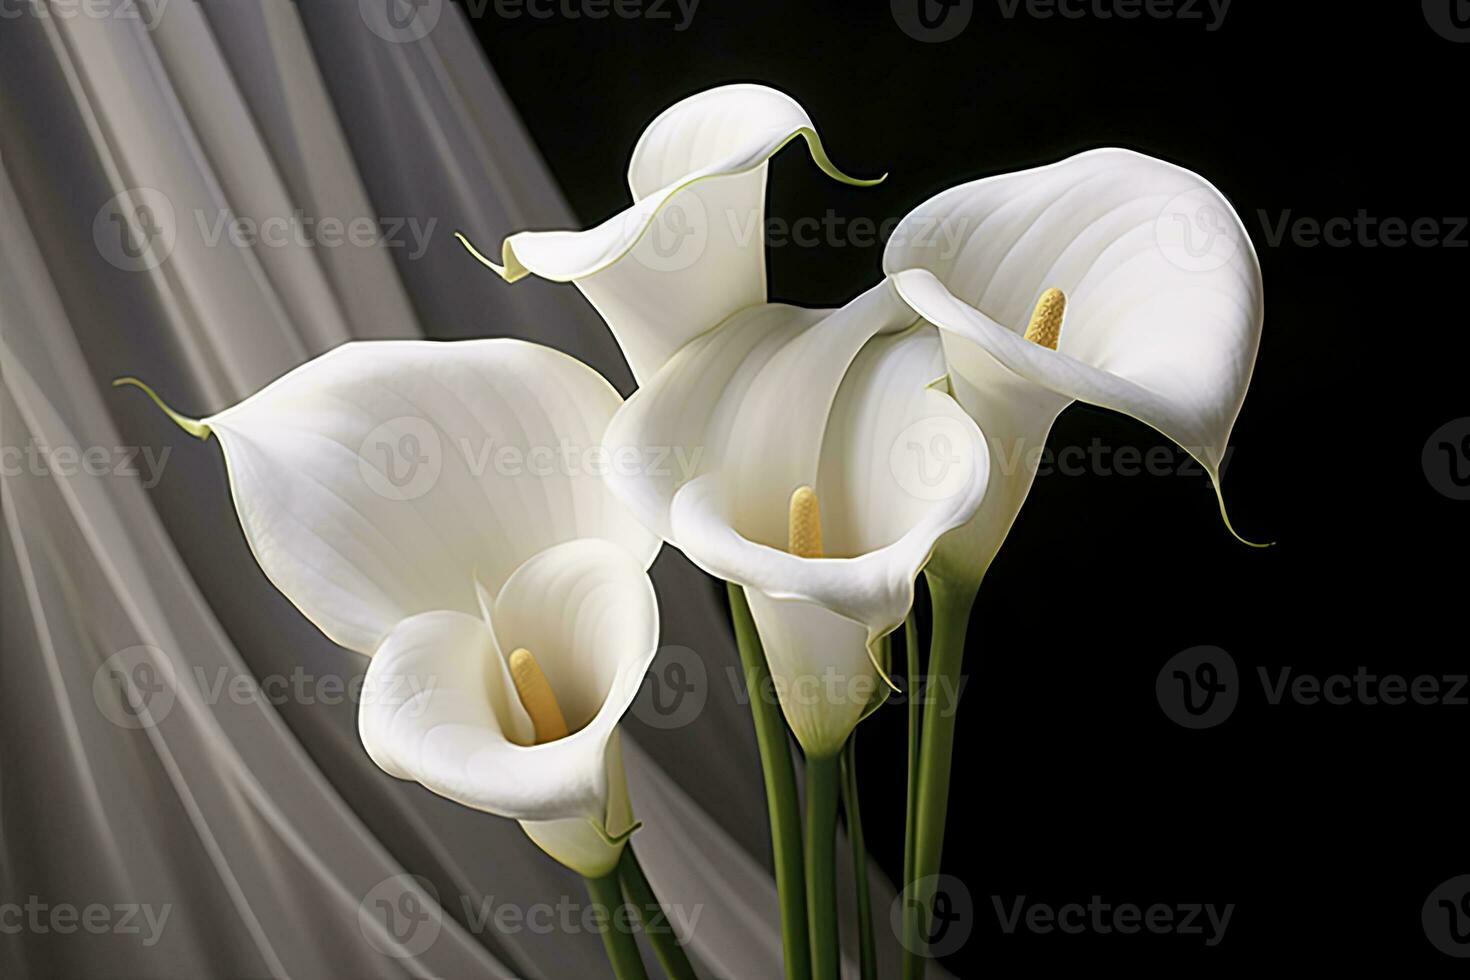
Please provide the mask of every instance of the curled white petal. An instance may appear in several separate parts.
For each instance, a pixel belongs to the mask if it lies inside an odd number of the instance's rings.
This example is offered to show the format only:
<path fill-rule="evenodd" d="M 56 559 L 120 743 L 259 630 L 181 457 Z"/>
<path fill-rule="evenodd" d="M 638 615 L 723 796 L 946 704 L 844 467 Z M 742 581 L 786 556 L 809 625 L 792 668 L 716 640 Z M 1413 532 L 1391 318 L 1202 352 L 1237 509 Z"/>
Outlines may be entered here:
<path fill-rule="evenodd" d="M 419 782 L 435 793 L 471 807 L 529 823 L 528 832 L 549 851 L 560 841 L 568 853 L 552 853 L 571 867 L 586 863 L 590 840 L 615 841 L 631 829 L 631 816 L 615 741 L 615 726 L 631 703 L 657 647 L 658 617 L 653 587 L 641 565 L 619 546 L 595 538 L 556 544 L 528 560 L 508 578 L 491 605 L 488 620 L 452 611 L 436 611 L 408 617 L 391 632 L 368 667 L 359 715 L 359 734 L 372 759 L 390 775 Z M 572 734 L 551 742 L 531 746 L 517 697 L 504 669 L 503 653 L 519 647 L 532 650 L 556 696 Z"/>
<path fill-rule="evenodd" d="M 765 300 L 764 207 L 767 161 L 788 142 L 803 137 L 817 166 L 836 179 L 857 185 L 876 183 L 847 177 L 829 161 L 809 115 L 789 96 L 764 86 L 741 84 L 715 88 L 685 99 L 666 110 L 648 126 L 635 148 L 628 174 L 633 206 L 587 231 L 526 231 L 505 239 L 500 266 L 476 255 L 511 282 L 529 273 L 556 281 L 575 282 L 610 325 L 638 381 L 643 384 L 679 347 L 736 311 Z"/>
<path fill-rule="evenodd" d="M 598 373 L 560 352 L 512 339 L 444 343 L 417 341 L 349 343 L 303 365 L 248 399 L 204 421 L 222 444 L 237 512 L 253 553 L 274 584 L 335 642 L 368 655 L 399 622 L 418 613 L 444 609 L 478 617 L 477 579 L 494 592 L 529 557 L 559 542 L 590 537 L 615 541 L 648 565 L 660 544 L 604 488 L 600 447 L 604 428 L 622 400 Z"/>
<path fill-rule="evenodd" d="M 874 644 L 901 621 L 912 603 L 914 579 L 942 534 L 969 521 L 984 495 L 989 465 L 986 442 L 975 423 L 947 394 L 930 386 L 945 370 L 934 329 L 922 326 L 885 282 L 836 311 L 817 311 L 774 305 L 747 310 L 689 345 L 629 400 L 607 429 L 610 452 L 658 446 L 695 464 L 658 473 L 614 472 L 609 484 L 631 510 L 708 572 L 747 588 L 772 668 L 804 684 L 835 671 L 850 679 L 873 675 Z M 789 499 L 798 486 L 813 486 L 822 504 L 825 558 L 802 558 L 786 552 Z M 809 751 L 827 752 L 840 744 L 863 707 L 847 705 L 821 718 L 788 717 Z M 829 618 L 829 629 L 814 629 L 818 611 Z"/>
<path fill-rule="evenodd" d="M 895 230 L 885 253 L 884 268 L 907 303 L 925 319 L 941 327 L 958 397 L 989 433 L 1043 441 L 1052 419 L 1069 400 L 1078 399 L 1128 414 L 1158 429 L 1192 454 L 1215 480 L 1254 366 L 1263 320 L 1263 292 L 1256 254 L 1239 218 L 1221 193 L 1195 173 L 1134 152 L 1107 149 L 1088 152 L 1046 167 L 976 181 L 941 193 L 912 212 Z M 1056 287 L 1068 296 L 1058 350 L 1045 349 L 1021 337 L 1032 307 L 1045 289 Z M 984 517 L 1004 533 L 1035 469 L 1022 467 L 1020 493 Z M 1056 396 L 1022 395 L 1019 413 L 997 392 L 1015 384 L 1005 374 Z"/>

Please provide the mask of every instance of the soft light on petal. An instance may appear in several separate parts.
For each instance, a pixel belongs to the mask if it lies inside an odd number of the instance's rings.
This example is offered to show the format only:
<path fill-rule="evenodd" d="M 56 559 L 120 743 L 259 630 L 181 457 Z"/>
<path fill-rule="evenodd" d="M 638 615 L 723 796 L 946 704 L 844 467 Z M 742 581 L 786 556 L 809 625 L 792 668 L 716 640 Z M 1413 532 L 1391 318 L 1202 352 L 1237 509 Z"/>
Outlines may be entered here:
<path fill-rule="evenodd" d="M 1243 225 L 1221 193 L 1195 173 L 1130 151 L 1108 149 L 1086 153 L 1047 167 L 962 184 L 922 204 L 897 227 L 885 252 L 884 267 L 909 306 L 942 329 L 957 396 L 992 438 L 1028 442 L 1014 451 L 1039 453 L 1053 418 L 1072 398 L 1120 411 L 1155 427 L 1198 459 L 1215 481 L 1252 373 L 1264 314 L 1259 264 Z M 1022 465 L 1010 487 L 993 487 L 997 500 L 988 502 L 980 550 L 993 552 L 1030 485 L 1035 466 Z M 1051 288 L 1066 294 L 1066 311 L 1055 351 L 1022 337 L 1034 304 Z"/>
<path fill-rule="evenodd" d="M 639 384 L 645 383 L 683 345 L 737 311 L 766 300 L 764 248 L 766 161 L 787 143 L 801 136 L 818 166 L 833 178 L 852 184 L 876 183 L 847 177 L 830 162 L 806 112 L 789 96 L 764 86 L 741 84 L 711 89 L 675 104 L 650 123 L 633 152 L 628 177 L 635 205 L 588 231 L 523 232 L 507 239 L 502 246 L 503 266 L 491 266 L 512 282 L 530 272 L 550 280 L 575 282 L 611 327 Z"/>
<path fill-rule="evenodd" d="M 510 339 L 446 343 L 405 341 L 346 344 L 302 366 L 241 403 L 205 420 L 223 447 L 237 512 L 254 554 L 271 581 L 336 643 L 370 655 L 395 624 L 418 613 L 444 609 L 479 616 L 476 579 L 494 593 L 527 558 L 561 542 L 592 536 L 617 542 L 648 564 L 659 544 L 604 488 L 603 430 L 622 400 L 596 372 L 558 351 Z"/>
<path fill-rule="evenodd" d="M 392 631 L 368 667 L 359 716 L 359 733 L 370 755 L 381 768 L 467 806 L 523 821 L 534 839 L 553 856 L 579 870 L 604 858 L 616 862 L 617 843 L 632 827 L 614 728 L 632 701 L 657 648 L 658 616 L 652 585 L 640 563 L 619 546 L 592 538 L 559 544 L 531 558 L 510 576 L 493 602 L 490 621 L 449 610 L 410 617 Z M 504 649 L 533 648 L 572 732 L 567 737 L 537 745 L 530 744 L 515 690 L 504 670 Z"/>
<path fill-rule="evenodd" d="M 822 312 L 775 306 L 756 307 L 689 345 L 627 403 L 608 429 L 609 448 L 672 445 L 700 462 L 689 473 L 615 473 L 610 482 L 621 499 L 707 572 L 746 587 L 772 669 L 788 686 L 822 684 L 835 673 L 839 685 L 873 678 L 876 641 L 899 623 L 912 603 L 914 579 L 942 534 L 969 521 L 984 495 L 989 464 L 984 436 L 948 394 L 931 386 L 945 369 L 933 328 L 913 326 L 914 315 L 885 282 L 839 310 Z M 787 715 L 809 753 L 837 748 L 867 704 L 836 704 L 826 717 Z M 814 488 L 822 514 L 822 559 L 791 554 L 788 539 L 792 493 L 804 485 Z"/>

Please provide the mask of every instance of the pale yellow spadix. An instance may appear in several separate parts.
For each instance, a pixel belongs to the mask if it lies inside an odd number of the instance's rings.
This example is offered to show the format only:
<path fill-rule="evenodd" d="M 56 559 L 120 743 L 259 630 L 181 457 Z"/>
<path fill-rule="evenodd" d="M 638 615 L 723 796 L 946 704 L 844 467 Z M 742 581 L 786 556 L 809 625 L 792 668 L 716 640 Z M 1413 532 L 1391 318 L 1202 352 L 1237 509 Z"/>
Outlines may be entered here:
<path fill-rule="evenodd" d="M 570 732 L 552 688 L 534 657 L 526 648 L 517 648 L 508 659 L 509 671 L 519 698 L 533 724 L 536 745 L 565 738 Z"/>
<path fill-rule="evenodd" d="M 1052 350 L 1057 349 L 1066 306 L 1066 295 L 1058 288 L 1049 288 L 1042 293 L 1035 306 L 1024 335 L 1025 339 Z"/>
<path fill-rule="evenodd" d="M 805 558 L 823 558 L 823 548 L 819 502 L 815 491 L 809 486 L 801 486 L 790 497 L 788 531 L 788 550 L 790 554 Z"/>

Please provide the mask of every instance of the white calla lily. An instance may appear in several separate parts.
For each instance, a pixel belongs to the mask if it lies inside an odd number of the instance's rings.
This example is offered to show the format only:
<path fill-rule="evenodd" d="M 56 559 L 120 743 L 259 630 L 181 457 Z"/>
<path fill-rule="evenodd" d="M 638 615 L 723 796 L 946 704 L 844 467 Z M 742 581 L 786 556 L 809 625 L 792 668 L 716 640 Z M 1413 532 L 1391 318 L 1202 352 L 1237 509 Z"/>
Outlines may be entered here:
<path fill-rule="evenodd" d="M 635 204 L 597 226 L 583 231 L 521 232 L 503 242 L 501 263 L 492 262 L 470 247 L 479 259 L 511 282 L 531 273 L 553 281 L 574 282 L 610 326 L 639 384 L 646 383 L 676 350 L 737 311 L 766 301 L 764 229 L 767 160 L 793 139 L 803 137 L 817 166 L 835 179 L 860 186 L 879 182 L 847 177 L 830 162 L 808 114 L 790 97 L 763 85 L 741 84 L 713 88 L 681 101 L 663 112 L 646 128 L 634 150 L 627 177 Z"/>
<path fill-rule="evenodd" d="M 1221 193 L 1195 173 L 1134 152 L 1103 148 L 1049 166 L 975 181 L 942 193 L 915 209 L 896 228 L 884 255 L 884 269 L 908 305 L 941 330 L 953 394 L 985 430 L 993 457 L 990 490 L 974 523 L 943 541 L 935 567 L 944 577 L 977 582 L 1007 534 L 1028 491 L 1054 418 L 1076 399 L 1139 418 L 1176 442 L 1203 464 L 1219 493 L 1221 463 L 1249 382 L 1261 334 L 1263 297 L 1259 263 L 1239 218 Z M 1049 320 L 1037 336 L 1024 335 L 1035 311 Z"/>
<path fill-rule="evenodd" d="M 901 622 L 913 602 L 914 580 L 943 534 L 970 521 L 984 496 L 990 459 L 980 430 L 951 397 L 929 385 L 945 371 L 938 338 L 884 281 L 839 310 L 811 310 L 770 303 L 743 311 L 681 349 L 615 416 L 605 436 L 609 454 L 674 448 L 676 457 L 698 462 L 682 472 L 613 469 L 609 485 L 637 516 L 708 572 L 745 588 L 785 716 L 808 755 L 829 758 L 841 748 L 851 729 L 886 693 L 877 663 L 877 642 Z M 938 479 L 929 469 L 935 439 L 946 447 Z M 793 506 L 794 493 L 813 501 Z"/>
<path fill-rule="evenodd" d="M 900 623 L 912 604 L 914 581 L 943 533 L 967 523 L 984 494 L 989 461 L 979 429 L 946 393 L 928 387 L 945 372 L 938 340 L 886 281 L 839 310 L 811 310 L 767 303 L 763 238 L 766 161 L 790 140 L 802 135 L 823 171 L 850 184 L 872 184 L 844 176 L 827 159 L 807 113 L 788 96 L 760 85 L 731 85 L 702 92 L 671 107 L 649 125 L 634 151 L 628 177 L 636 205 L 595 228 L 579 232 L 524 232 L 504 241 L 501 265 L 475 255 L 512 282 L 528 272 L 577 284 L 610 325 L 641 387 L 608 429 L 608 453 L 673 459 L 672 468 L 612 468 L 608 483 L 642 521 L 708 572 L 745 588 L 786 718 L 809 755 L 830 757 L 886 690 L 877 660 L 877 642 Z M 820 555 L 794 555 L 789 538 L 792 495 L 803 487 L 815 490 L 825 548 Z M 947 447 L 938 482 L 925 470 L 932 445 Z"/>
<path fill-rule="evenodd" d="M 179 419 L 193 434 L 220 438 L 237 512 L 251 549 L 270 580 L 332 640 L 370 658 L 359 716 L 360 735 L 371 757 L 385 771 L 477 809 L 517 819 L 547 853 L 590 878 L 611 872 L 633 827 L 615 726 L 635 695 L 658 644 L 657 604 L 646 570 L 660 545 L 606 489 L 600 469 L 602 432 L 622 401 L 601 375 L 567 355 L 523 341 L 498 339 L 449 343 L 414 341 L 349 343 L 301 366 L 239 404 L 201 421 Z"/>

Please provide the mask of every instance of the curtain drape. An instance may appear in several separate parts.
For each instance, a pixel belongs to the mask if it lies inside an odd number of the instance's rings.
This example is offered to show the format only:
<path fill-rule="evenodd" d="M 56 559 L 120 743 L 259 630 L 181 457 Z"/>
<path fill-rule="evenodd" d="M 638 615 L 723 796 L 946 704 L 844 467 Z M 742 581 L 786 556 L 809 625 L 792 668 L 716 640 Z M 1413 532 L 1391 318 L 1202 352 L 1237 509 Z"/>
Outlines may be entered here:
<path fill-rule="evenodd" d="M 573 289 L 533 281 L 510 288 L 468 260 L 451 235 L 458 228 L 487 243 L 519 228 L 576 224 L 454 4 L 425 37 L 399 44 L 367 29 L 358 2 L 154 0 L 88 16 L 77 3 L 16 5 L 0 29 L 0 353 L 3 357 L 3 538 L 0 542 L 0 884 L 7 902 L 135 908 L 132 932 L 41 929 L 0 937 L 0 973 L 19 976 L 598 976 L 606 971 L 599 937 L 587 931 L 494 925 L 496 908 L 531 910 L 581 902 L 581 882 L 532 847 L 514 823 L 461 808 L 378 772 L 358 744 L 351 688 L 365 664 L 322 638 L 259 574 L 235 523 L 217 447 L 184 437 L 135 392 L 108 387 L 114 376 L 140 374 L 184 411 L 203 415 L 238 400 L 299 363 L 348 339 L 514 335 L 560 348 L 594 365 L 626 393 L 632 381 L 606 329 Z M 663 610 L 663 663 L 695 664 L 702 708 L 671 729 L 653 713 L 633 711 L 625 739 L 643 863 L 709 977 L 777 976 L 780 957 L 759 764 L 718 588 L 667 550 L 653 570 Z M 886 921 L 892 888 L 874 883 L 883 958 L 895 956 Z M 339 243 L 334 228 L 367 232 Z"/>

